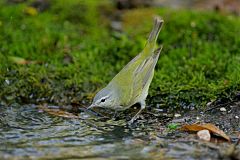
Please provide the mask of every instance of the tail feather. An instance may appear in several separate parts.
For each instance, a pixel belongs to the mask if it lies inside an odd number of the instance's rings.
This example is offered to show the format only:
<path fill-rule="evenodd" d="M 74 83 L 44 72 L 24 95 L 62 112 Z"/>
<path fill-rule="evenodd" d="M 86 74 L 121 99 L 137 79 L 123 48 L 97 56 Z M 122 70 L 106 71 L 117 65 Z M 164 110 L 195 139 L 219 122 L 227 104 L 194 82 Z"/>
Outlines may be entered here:
<path fill-rule="evenodd" d="M 145 47 L 143 51 L 143 54 L 147 56 L 147 55 L 151 55 L 154 51 L 155 45 L 160 31 L 162 27 L 164 21 L 159 17 L 157 15 L 154 19 L 154 25 L 152 30 L 150 34 L 147 42 Z"/>
<path fill-rule="evenodd" d="M 150 34 L 148 39 L 148 43 L 153 43 L 151 42 L 155 43 L 158 37 L 158 35 L 162 27 L 164 21 L 159 17 L 156 16 L 154 19 L 154 25 L 152 30 Z"/>

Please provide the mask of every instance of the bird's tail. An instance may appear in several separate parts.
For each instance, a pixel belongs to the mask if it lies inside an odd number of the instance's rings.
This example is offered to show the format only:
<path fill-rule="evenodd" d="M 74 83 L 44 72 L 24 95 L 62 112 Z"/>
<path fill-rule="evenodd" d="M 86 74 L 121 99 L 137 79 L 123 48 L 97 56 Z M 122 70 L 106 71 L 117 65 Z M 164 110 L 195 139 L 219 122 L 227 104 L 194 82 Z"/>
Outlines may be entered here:
<path fill-rule="evenodd" d="M 160 31 L 162 27 L 164 21 L 160 18 L 160 17 L 156 16 L 154 18 L 154 25 L 152 30 L 150 34 L 145 47 L 142 54 L 145 56 L 147 56 L 151 55 L 154 51 L 155 45 Z"/>

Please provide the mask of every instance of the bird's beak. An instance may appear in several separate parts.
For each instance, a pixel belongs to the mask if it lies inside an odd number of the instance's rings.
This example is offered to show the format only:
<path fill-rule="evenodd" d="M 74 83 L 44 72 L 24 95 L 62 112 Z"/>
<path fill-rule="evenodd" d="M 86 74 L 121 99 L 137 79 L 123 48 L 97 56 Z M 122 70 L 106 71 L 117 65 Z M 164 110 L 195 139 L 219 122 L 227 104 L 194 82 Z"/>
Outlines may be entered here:
<path fill-rule="evenodd" d="M 86 108 L 89 109 L 96 107 L 96 105 L 92 104 L 88 107 Z"/>

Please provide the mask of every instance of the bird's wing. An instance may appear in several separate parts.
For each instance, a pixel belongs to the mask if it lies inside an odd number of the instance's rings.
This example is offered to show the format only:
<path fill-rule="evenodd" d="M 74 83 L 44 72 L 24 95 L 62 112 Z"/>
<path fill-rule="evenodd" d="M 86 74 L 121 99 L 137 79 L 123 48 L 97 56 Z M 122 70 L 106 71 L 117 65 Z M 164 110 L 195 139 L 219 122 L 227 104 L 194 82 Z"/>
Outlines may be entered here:
<path fill-rule="evenodd" d="M 137 97 L 142 94 L 143 90 L 148 83 L 148 82 L 152 80 L 154 72 L 154 69 L 158 60 L 162 47 L 162 46 L 156 50 L 153 55 L 144 60 L 136 69 L 134 72 L 133 77 L 134 80 L 133 85 L 133 91 L 134 97 Z"/>
<path fill-rule="evenodd" d="M 148 60 L 151 62 L 148 62 L 148 66 L 145 68 L 150 68 L 145 70 L 147 70 L 145 75 L 143 79 L 143 87 L 145 87 L 146 83 L 147 83 L 149 78 L 151 77 L 152 73 L 153 71 L 154 73 L 154 69 L 156 65 L 160 54 L 162 49 L 162 46 L 159 47 L 159 48 L 155 50 L 153 55 L 152 55 L 150 59 L 152 60 Z"/>

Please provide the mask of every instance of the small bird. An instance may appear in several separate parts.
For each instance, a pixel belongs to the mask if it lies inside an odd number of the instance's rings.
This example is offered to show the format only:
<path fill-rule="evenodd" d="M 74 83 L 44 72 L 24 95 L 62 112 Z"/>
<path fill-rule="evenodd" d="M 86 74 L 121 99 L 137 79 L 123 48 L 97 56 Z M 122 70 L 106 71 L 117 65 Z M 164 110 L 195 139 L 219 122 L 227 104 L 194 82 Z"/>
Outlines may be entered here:
<path fill-rule="evenodd" d="M 162 27 L 164 21 L 158 17 L 154 17 L 154 25 L 146 44 L 142 52 L 141 52 L 124 67 L 109 83 L 106 87 L 100 90 L 95 96 L 92 103 L 88 108 L 89 109 L 95 107 L 99 107 L 112 109 L 118 111 L 127 109 L 138 102 L 141 106 L 140 110 L 137 113 L 130 121 L 131 124 L 136 120 L 138 116 L 146 106 L 145 100 L 148 94 L 149 87 L 154 75 L 154 70 L 159 57 L 160 53 L 162 49 L 162 46 L 155 50 L 156 40 L 157 42 L 158 35 Z"/>

